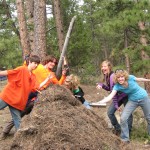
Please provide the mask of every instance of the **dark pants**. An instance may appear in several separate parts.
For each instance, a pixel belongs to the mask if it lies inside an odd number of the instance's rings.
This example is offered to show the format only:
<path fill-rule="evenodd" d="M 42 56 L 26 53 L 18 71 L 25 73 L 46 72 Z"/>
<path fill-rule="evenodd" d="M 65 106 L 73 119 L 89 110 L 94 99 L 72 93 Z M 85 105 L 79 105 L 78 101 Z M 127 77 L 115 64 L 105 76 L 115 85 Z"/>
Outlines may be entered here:
<path fill-rule="evenodd" d="M 113 102 L 112 102 L 109 107 L 107 113 L 112 125 L 114 126 L 115 130 L 120 131 L 121 131 L 121 129 L 120 124 L 119 124 L 115 115 L 115 113 L 117 109 L 115 107 Z M 130 132 L 132 130 L 132 126 L 133 118 L 132 114 L 131 114 L 128 120 L 128 124 L 129 130 Z M 124 98 L 120 101 L 119 100 L 118 106 L 122 106 L 120 105 L 124 104 L 124 107 L 128 101 L 128 100 L 126 97 Z"/>

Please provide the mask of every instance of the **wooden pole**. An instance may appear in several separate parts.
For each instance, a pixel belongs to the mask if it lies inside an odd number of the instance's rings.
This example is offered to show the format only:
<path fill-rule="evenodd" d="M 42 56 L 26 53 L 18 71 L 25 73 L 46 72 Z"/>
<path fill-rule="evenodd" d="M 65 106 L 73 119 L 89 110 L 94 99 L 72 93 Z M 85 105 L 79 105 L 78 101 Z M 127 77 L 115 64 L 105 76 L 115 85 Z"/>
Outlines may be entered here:
<path fill-rule="evenodd" d="M 61 74 L 62 66 L 62 65 L 66 52 L 69 41 L 70 36 L 73 26 L 74 22 L 76 18 L 76 16 L 74 16 L 71 21 L 69 27 L 65 40 L 64 47 L 63 45 L 62 53 L 61 53 L 57 68 L 56 72 L 56 76 L 59 78 Z"/>

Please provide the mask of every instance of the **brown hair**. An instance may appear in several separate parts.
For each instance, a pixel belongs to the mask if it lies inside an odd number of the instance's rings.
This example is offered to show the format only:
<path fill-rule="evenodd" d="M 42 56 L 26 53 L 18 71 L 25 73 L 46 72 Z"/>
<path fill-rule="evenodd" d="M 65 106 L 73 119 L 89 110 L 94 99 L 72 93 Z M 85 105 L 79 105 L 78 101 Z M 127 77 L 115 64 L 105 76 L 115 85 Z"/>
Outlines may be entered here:
<path fill-rule="evenodd" d="M 114 83 L 118 83 L 118 77 L 123 76 L 125 77 L 125 81 L 127 81 L 129 76 L 128 72 L 124 70 L 120 69 L 121 70 L 117 69 L 114 74 L 113 81 L 114 79 Z"/>
<path fill-rule="evenodd" d="M 29 60 L 31 63 L 34 62 L 38 64 L 40 63 L 40 59 L 39 56 L 35 55 L 31 55 L 29 58 Z"/>
<path fill-rule="evenodd" d="M 56 66 L 58 62 L 56 58 L 57 57 L 55 57 L 51 55 L 47 55 L 42 61 L 42 64 L 45 65 L 50 62 L 55 62 Z"/>

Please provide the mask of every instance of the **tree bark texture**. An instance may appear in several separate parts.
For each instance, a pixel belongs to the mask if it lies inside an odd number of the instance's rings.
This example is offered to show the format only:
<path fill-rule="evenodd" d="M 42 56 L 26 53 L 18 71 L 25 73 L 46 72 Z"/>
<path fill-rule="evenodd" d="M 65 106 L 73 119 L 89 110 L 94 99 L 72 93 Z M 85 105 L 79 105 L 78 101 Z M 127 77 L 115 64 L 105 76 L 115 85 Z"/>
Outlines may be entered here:
<path fill-rule="evenodd" d="M 46 0 L 34 0 L 34 41 L 35 45 L 33 53 L 37 55 L 42 59 L 46 56 Z"/>
<path fill-rule="evenodd" d="M 28 30 L 29 41 L 31 50 L 32 53 L 34 50 L 34 0 L 25 0 L 25 5 L 26 15 L 26 19 Z"/>
<path fill-rule="evenodd" d="M 60 54 L 62 50 L 63 49 L 64 41 L 64 35 L 63 22 L 61 10 L 61 5 L 60 0 L 53 0 L 54 13 L 55 21 L 57 32 L 58 42 Z"/>
<path fill-rule="evenodd" d="M 27 27 L 25 17 L 24 6 L 22 2 L 22 0 L 16 0 L 17 12 L 18 21 L 20 34 L 21 44 L 22 49 L 23 53 L 23 56 L 27 55 L 28 53 L 29 55 L 30 50 L 30 46 L 28 36 Z"/>
<path fill-rule="evenodd" d="M 143 48 L 141 51 L 141 56 L 142 60 L 150 60 L 150 58 L 144 50 Z M 142 34 L 140 38 L 140 41 L 143 46 L 147 46 L 147 40 L 145 36 L 145 35 Z M 145 26 L 144 22 L 140 21 L 138 24 L 141 31 L 144 31 L 145 30 Z M 145 82 L 144 84 L 145 86 L 145 88 L 149 94 L 150 92 L 150 82 Z M 150 74 L 148 71 L 144 76 L 145 78 L 150 79 Z"/>
<path fill-rule="evenodd" d="M 150 95 L 150 82 L 145 82 L 144 86 L 145 85 L 146 92 L 147 91 Z M 150 72 L 147 72 L 144 76 L 145 78 L 150 79 Z"/>
<path fill-rule="evenodd" d="M 141 51 L 141 56 L 142 60 L 146 60 L 150 59 L 150 58 L 146 52 L 145 52 L 143 48 Z M 140 38 L 140 41 L 143 46 L 147 46 L 147 40 L 144 34 L 142 34 Z M 141 21 L 138 23 L 138 24 L 141 31 L 144 31 L 145 29 L 145 23 Z"/>
<path fill-rule="evenodd" d="M 130 73 L 130 62 L 128 54 L 125 54 L 126 66 L 126 70 L 127 68 L 128 73 Z M 124 48 L 127 48 L 128 46 L 128 40 L 127 33 L 127 29 L 125 29 L 124 32 Z"/>

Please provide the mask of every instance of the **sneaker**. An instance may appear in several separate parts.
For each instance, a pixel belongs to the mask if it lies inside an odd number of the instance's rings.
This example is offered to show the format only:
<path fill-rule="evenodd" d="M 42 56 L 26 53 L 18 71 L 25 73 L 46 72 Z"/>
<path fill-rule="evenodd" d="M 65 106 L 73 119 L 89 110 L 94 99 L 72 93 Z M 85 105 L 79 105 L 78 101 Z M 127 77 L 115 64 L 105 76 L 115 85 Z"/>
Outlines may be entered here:
<path fill-rule="evenodd" d="M 0 136 L 0 141 L 5 140 L 8 135 L 7 133 L 3 132 L 2 132 Z"/>

